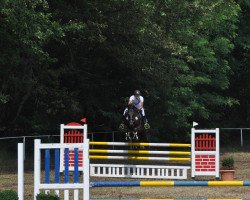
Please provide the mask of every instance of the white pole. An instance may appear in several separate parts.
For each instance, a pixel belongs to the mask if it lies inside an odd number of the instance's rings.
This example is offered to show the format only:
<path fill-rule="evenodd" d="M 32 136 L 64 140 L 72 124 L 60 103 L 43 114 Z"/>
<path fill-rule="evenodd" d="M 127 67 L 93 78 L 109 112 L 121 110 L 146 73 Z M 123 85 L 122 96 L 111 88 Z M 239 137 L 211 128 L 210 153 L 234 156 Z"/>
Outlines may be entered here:
<path fill-rule="evenodd" d="M 38 195 L 39 193 L 40 182 L 41 178 L 40 180 L 41 174 L 41 156 L 40 147 L 41 141 L 40 139 L 36 139 L 34 142 L 34 200 L 36 200 L 37 193 Z"/>
<path fill-rule="evenodd" d="M 89 182 L 90 180 L 89 175 L 90 177 L 89 170 L 89 139 L 85 139 L 83 145 L 83 175 L 84 190 L 83 193 L 83 200 L 89 200 L 90 196 L 89 198 Z"/>
<path fill-rule="evenodd" d="M 191 131 L 191 177 L 194 178 L 195 176 L 195 128 L 192 128 Z"/>
<path fill-rule="evenodd" d="M 22 143 L 18 143 L 18 199 L 20 200 L 24 200 L 24 144 Z"/>
<path fill-rule="evenodd" d="M 87 133 L 88 129 L 87 131 L 87 124 L 84 124 L 83 129 L 83 140 L 84 140 L 88 138 Z"/>
<path fill-rule="evenodd" d="M 215 165 L 216 169 L 215 168 L 216 172 L 216 178 L 219 178 L 220 174 L 219 172 L 220 160 L 220 139 L 219 128 L 216 128 L 215 131 L 216 147 L 216 151 L 215 149 L 216 153 L 216 158 L 215 163 L 216 161 Z"/>
<path fill-rule="evenodd" d="M 60 149 L 60 172 L 61 174 L 64 170 L 64 149 Z M 63 144 L 64 144 L 64 124 L 61 124 L 60 127 L 60 143 Z"/>

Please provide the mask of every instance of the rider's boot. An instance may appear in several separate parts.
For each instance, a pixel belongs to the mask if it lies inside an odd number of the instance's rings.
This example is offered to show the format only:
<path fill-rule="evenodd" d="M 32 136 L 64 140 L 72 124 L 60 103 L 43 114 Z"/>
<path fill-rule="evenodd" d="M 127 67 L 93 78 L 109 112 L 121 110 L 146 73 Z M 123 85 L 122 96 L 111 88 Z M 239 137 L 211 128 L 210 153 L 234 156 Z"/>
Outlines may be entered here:
<path fill-rule="evenodd" d="M 123 120 L 122 118 L 123 122 L 119 125 L 119 130 L 121 131 L 125 131 L 126 127 L 125 122 L 124 124 L 125 120 L 126 122 L 125 115 L 123 115 Z"/>

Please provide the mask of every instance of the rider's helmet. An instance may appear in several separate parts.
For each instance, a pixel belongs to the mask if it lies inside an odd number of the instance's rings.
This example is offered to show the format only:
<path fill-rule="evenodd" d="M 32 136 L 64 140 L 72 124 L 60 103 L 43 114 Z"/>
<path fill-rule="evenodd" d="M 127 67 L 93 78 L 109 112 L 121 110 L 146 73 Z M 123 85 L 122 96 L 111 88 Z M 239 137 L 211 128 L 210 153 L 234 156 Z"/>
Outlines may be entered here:
<path fill-rule="evenodd" d="M 135 96 L 140 96 L 140 94 L 141 94 L 139 90 L 135 90 L 134 93 Z"/>

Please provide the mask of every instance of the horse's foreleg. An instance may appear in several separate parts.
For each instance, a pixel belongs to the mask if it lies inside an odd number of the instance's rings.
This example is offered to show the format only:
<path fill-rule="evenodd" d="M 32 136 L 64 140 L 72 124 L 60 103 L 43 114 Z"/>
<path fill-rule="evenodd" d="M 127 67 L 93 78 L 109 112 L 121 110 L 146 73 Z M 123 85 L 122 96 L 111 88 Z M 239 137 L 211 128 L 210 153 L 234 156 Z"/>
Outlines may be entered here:
<path fill-rule="evenodd" d="M 130 142 L 131 140 L 130 133 L 128 132 L 126 132 L 125 139 L 126 141 Z"/>
<path fill-rule="evenodd" d="M 138 136 L 137 132 L 133 132 L 133 141 L 138 141 Z"/>

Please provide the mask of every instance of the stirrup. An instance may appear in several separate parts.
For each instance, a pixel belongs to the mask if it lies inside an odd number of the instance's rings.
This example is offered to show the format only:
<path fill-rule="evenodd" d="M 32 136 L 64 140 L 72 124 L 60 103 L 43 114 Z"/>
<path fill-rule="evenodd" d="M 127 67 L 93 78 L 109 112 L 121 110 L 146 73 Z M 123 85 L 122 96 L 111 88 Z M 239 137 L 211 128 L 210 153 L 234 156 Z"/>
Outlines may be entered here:
<path fill-rule="evenodd" d="M 144 128 L 147 129 L 145 130 L 150 129 L 150 127 L 149 123 L 146 122 L 144 125 Z"/>
<path fill-rule="evenodd" d="M 125 124 L 123 123 L 122 122 L 119 126 L 119 130 L 124 130 L 125 128 Z"/>

